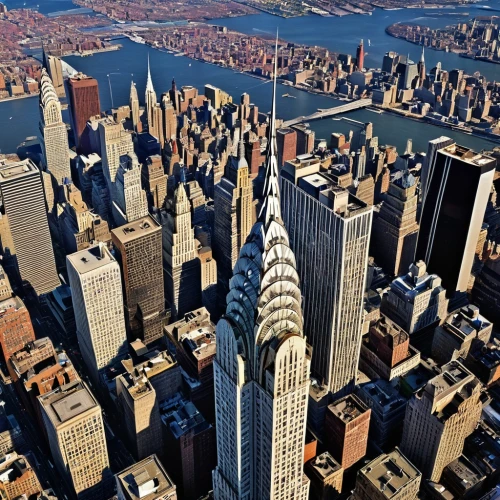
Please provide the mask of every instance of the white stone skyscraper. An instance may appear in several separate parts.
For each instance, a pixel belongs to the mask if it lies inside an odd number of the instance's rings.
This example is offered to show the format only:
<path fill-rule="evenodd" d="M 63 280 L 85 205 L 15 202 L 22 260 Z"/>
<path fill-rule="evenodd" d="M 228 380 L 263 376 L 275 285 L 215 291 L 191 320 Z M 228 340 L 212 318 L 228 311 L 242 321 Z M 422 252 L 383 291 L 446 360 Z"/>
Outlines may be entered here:
<path fill-rule="evenodd" d="M 242 248 L 231 279 L 225 316 L 217 324 L 217 353 L 214 367 L 218 463 L 213 475 L 214 496 L 216 500 L 259 499 L 283 499 L 306 500 L 309 495 L 309 481 L 303 472 L 304 446 L 309 386 L 310 352 L 304 336 L 298 273 L 295 268 L 295 257 L 289 246 L 288 236 L 281 215 L 276 146 L 275 111 L 276 82 L 275 80 L 271 121 L 271 137 L 266 166 L 265 197 L 260 216 Z"/>
<path fill-rule="evenodd" d="M 130 96 L 129 100 L 129 104 L 131 112 L 131 117 L 133 125 L 134 130 L 137 131 L 137 127 L 140 119 L 140 108 L 139 99 L 135 83 L 132 80 L 131 85 Z"/>
<path fill-rule="evenodd" d="M 63 121 L 60 102 L 53 84 L 45 68 L 43 68 L 40 85 L 40 134 L 45 166 L 52 175 L 58 185 L 62 185 L 65 179 L 71 179 L 70 163 L 68 139 L 68 135 L 66 125 Z"/>
<path fill-rule="evenodd" d="M 83 359 L 94 377 L 97 381 L 99 371 L 106 367 L 112 362 L 125 357 L 127 353 L 126 331 L 120 266 L 104 244 L 99 245 L 67 256 L 67 267 L 70 285 L 72 293 L 78 341 Z"/>
<path fill-rule="evenodd" d="M 148 57 L 148 69 L 147 82 L 145 94 L 145 104 L 148 127 L 150 128 L 153 127 L 154 121 L 154 109 L 157 103 L 157 98 L 156 93 L 153 86 L 151 75 L 150 67 L 149 54 Z"/>

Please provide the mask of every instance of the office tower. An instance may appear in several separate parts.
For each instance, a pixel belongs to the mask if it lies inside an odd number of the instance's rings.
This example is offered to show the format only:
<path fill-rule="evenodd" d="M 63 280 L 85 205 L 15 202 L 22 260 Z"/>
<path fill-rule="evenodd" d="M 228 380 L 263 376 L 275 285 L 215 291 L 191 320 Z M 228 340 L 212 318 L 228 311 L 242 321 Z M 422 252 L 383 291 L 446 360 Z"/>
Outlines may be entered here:
<path fill-rule="evenodd" d="M 83 382 L 78 381 L 63 385 L 46 394 L 39 396 L 38 400 L 42 410 L 43 419 L 53 460 L 61 476 L 65 478 L 73 487 L 78 499 L 107 498 L 104 484 L 109 473 L 109 461 L 101 408 L 92 394 Z"/>
<path fill-rule="evenodd" d="M 53 84 L 56 94 L 58 98 L 65 98 L 66 96 L 64 85 L 64 77 L 61 58 L 49 55 L 48 57 L 44 50 L 43 54 L 44 70 L 45 68 Z"/>
<path fill-rule="evenodd" d="M 117 495 L 117 500 L 177 500 L 176 486 L 170 478 L 156 455 L 152 455 L 120 472 L 115 475 Z"/>
<path fill-rule="evenodd" d="M 370 327 L 369 333 L 364 337 L 361 349 L 360 358 L 359 369 L 372 379 L 382 378 L 386 380 L 390 381 L 405 374 L 418 365 L 420 361 L 420 352 L 410 345 L 410 337 L 408 333 L 395 323 L 382 314 L 380 318 L 373 324 Z"/>
<path fill-rule="evenodd" d="M 370 382 L 361 384 L 360 388 L 356 392 L 357 396 L 371 409 L 369 439 L 370 445 L 374 445 L 383 450 L 387 450 L 392 449 L 394 445 L 399 444 L 401 438 L 407 402 L 407 398 L 401 395 L 397 389 L 391 383 L 386 380 L 380 379 L 376 379 Z"/>
<path fill-rule="evenodd" d="M 428 187 L 427 185 L 430 174 L 435 164 L 438 151 L 454 144 L 454 140 L 444 136 L 440 136 L 439 138 L 429 141 L 426 155 L 422 165 L 420 180 L 420 201 L 424 201 Z"/>
<path fill-rule="evenodd" d="M 453 360 L 461 358 L 466 359 L 475 340 L 482 346 L 489 343 L 493 328 L 493 324 L 480 314 L 479 307 L 472 305 L 467 305 L 449 315 L 446 320 L 442 325 L 436 327 L 432 343 L 432 349 L 431 354 L 433 359 L 439 364 L 443 364 Z"/>
<path fill-rule="evenodd" d="M 36 498 L 33 496 L 42 493 L 43 489 L 37 477 L 36 473 L 31 466 L 27 458 L 22 455 L 18 455 L 15 451 L 5 456 L 4 460 L 0 463 L 0 495 L 3 500 L 14 500 L 20 498 Z"/>
<path fill-rule="evenodd" d="M 406 272 L 414 258 L 419 227 L 417 221 L 417 215 L 418 197 L 416 193 L 417 182 L 414 176 L 406 170 L 389 184 L 389 188 L 377 218 L 374 218 L 371 243 L 372 254 L 377 264 L 391 275 L 399 276 Z"/>
<path fill-rule="evenodd" d="M 163 337 L 164 299 L 164 290 L 162 256 L 162 231 L 158 223 L 149 216 L 112 230 L 112 240 L 117 252 L 123 275 L 126 314 L 131 341 L 140 338 L 147 344 Z"/>
<path fill-rule="evenodd" d="M 139 132 L 143 130 L 138 130 L 138 125 L 140 121 L 140 108 L 139 99 L 135 83 L 132 80 L 129 101 L 129 105 L 131 114 L 130 115 L 132 122 L 134 131 Z"/>
<path fill-rule="evenodd" d="M 295 130 L 291 128 L 282 128 L 277 130 L 277 141 L 278 163 L 279 168 L 281 169 L 285 162 L 293 160 L 297 155 L 297 134 Z"/>
<path fill-rule="evenodd" d="M 364 47 L 363 40 L 361 40 L 360 43 L 357 48 L 356 55 L 356 60 L 357 70 L 359 71 L 363 71 L 364 67 Z"/>
<path fill-rule="evenodd" d="M 230 285 L 225 316 L 217 324 L 217 353 L 214 367 L 218 464 L 213 474 L 214 498 L 218 500 L 229 499 L 260 498 L 307 499 L 309 495 L 309 481 L 303 474 L 304 445 L 306 426 L 306 409 L 309 386 L 310 354 L 304 336 L 298 273 L 295 269 L 295 260 L 281 215 L 276 148 L 276 88 L 277 58 L 275 58 L 274 83 L 270 141 L 267 159 L 263 206 L 259 218 L 240 253 Z"/>
<path fill-rule="evenodd" d="M 232 103 L 232 97 L 228 94 L 220 89 L 209 84 L 206 84 L 204 93 L 206 97 L 210 100 L 212 106 L 216 111 L 229 103 Z"/>
<path fill-rule="evenodd" d="M 193 403 L 183 398 L 182 393 L 178 393 L 171 398 L 161 403 L 162 432 L 164 437 L 165 447 L 168 451 L 167 469 L 174 480 L 183 498 L 197 499 L 212 489 L 211 472 L 216 464 L 216 437 L 215 428 L 206 420 Z"/>
<path fill-rule="evenodd" d="M 148 71 L 146 88 L 145 95 L 145 104 L 146 114 L 148 126 L 148 130 L 152 133 L 154 121 L 153 111 L 156 106 L 157 102 L 157 97 L 153 86 L 150 69 L 149 53 L 148 55 Z"/>
<path fill-rule="evenodd" d="M 391 284 L 389 291 L 384 295 L 381 306 L 381 312 L 406 331 L 410 335 L 430 325 L 444 321 L 447 313 L 448 303 L 445 290 L 441 284 L 441 278 L 435 274 L 427 274 L 427 267 L 423 261 L 419 261 L 410 266 L 408 273 L 395 279 Z"/>
<path fill-rule="evenodd" d="M 311 154 L 314 149 L 315 132 L 308 128 L 303 124 L 299 124 L 292 126 L 296 133 L 297 141 L 296 147 L 297 156 L 304 154 Z"/>
<path fill-rule="evenodd" d="M 167 175 L 165 175 L 161 156 L 159 155 L 155 155 L 147 158 L 142 168 L 142 184 L 148 196 L 148 203 L 150 210 L 154 207 L 159 208 L 163 207 L 167 193 Z"/>
<path fill-rule="evenodd" d="M 81 149 L 81 143 L 82 135 L 86 127 L 86 123 L 91 117 L 100 116 L 101 112 L 100 105 L 98 83 L 94 78 L 81 74 L 67 80 L 67 92 L 71 118 L 71 122 L 75 143 L 77 150 Z"/>
<path fill-rule="evenodd" d="M 311 492 L 311 497 L 320 500 L 329 500 L 336 497 L 342 491 L 343 473 L 343 469 L 334 459 L 329 452 L 325 452 L 307 462 L 304 469 L 311 482 L 310 488 Z"/>
<path fill-rule="evenodd" d="M 67 267 L 77 329 L 77 337 L 83 359 L 94 379 L 98 380 L 100 371 L 127 354 L 126 330 L 124 316 L 122 286 L 119 264 L 104 244 L 90 248 L 67 256 Z"/>
<path fill-rule="evenodd" d="M 198 257 L 200 261 L 201 273 L 201 298 L 202 304 L 211 314 L 215 312 L 216 308 L 217 294 L 217 263 L 213 257 L 212 248 L 208 246 L 204 246 L 198 249 Z"/>
<path fill-rule="evenodd" d="M 134 147 L 132 138 L 132 134 L 124 129 L 122 124 L 114 122 L 111 118 L 105 118 L 100 120 L 98 126 L 101 146 L 102 168 L 105 176 L 109 184 L 115 182 L 117 173 L 120 166 L 120 158 L 125 155 L 134 153 Z"/>
<path fill-rule="evenodd" d="M 112 203 L 114 221 L 118 225 L 122 225 L 128 222 L 132 222 L 141 218 L 148 216 L 148 205 L 146 192 L 142 189 L 141 176 L 141 169 L 136 154 L 132 152 L 131 153 L 121 156 L 119 160 L 119 166 L 112 191 L 113 205 Z"/>
<path fill-rule="evenodd" d="M 166 297 L 170 305 L 172 318 L 182 317 L 186 313 L 197 308 L 201 305 L 201 286 L 200 263 L 197 254 L 197 246 L 191 222 L 191 206 L 185 190 L 184 184 L 180 182 L 176 190 L 173 199 L 168 199 L 166 204 L 167 214 L 167 222 L 163 230 L 163 248 L 164 274 Z"/>
<path fill-rule="evenodd" d="M 425 56 L 424 53 L 424 46 L 422 46 L 422 51 L 419 63 L 418 62 L 417 66 L 419 77 L 419 87 L 423 87 L 426 80 Z"/>
<path fill-rule="evenodd" d="M 20 278 L 26 284 L 32 287 L 38 295 L 45 294 L 55 289 L 59 283 L 47 218 L 44 194 L 39 171 L 30 159 L 21 162 L 7 163 L 0 162 L 0 191 L 3 202 L 3 209 L 8 222 L 8 232 L 11 239 L 13 248 L 9 249 L 15 270 L 14 278 Z M 4 259 L 9 260 L 4 246 Z"/>
<path fill-rule="evenodd" d="M 244 141 L 240 140 L 237 158 L 231 156 L 227 165 L 225 173 L 221 180 L 214 188 L 214 203 L 217 208 L 215 212 L 213 249 L 218 266 L 220 292 L 224 296 L 240 251 L 250 233 L 252 225 L 252 202 L 253 198 L 252 185 L 249 176 L 249 169 L 244 153 Z"/>
<path fill-rule="evenodd" d="M 116 380 L 116 391 L 121 412 L 122 420 L 125 424 L 125 431 L 136 460 L 140 460 L 154 453 L 161 453 L 163 445 L 158 397 L 149 379 L 139 372 L 134 371 L 121 374 Z"/>
<path fill-rule="evenodd" d="M 40 126 L 41 141 L 44 158 L 44 163 L 47 169 L 52 175 L 57 185 L 62 185 L 66 179 L 71 180 L 70 161 L 67 129 L 65 124 L 62 119 L 61 106 L 53 84 L 45 69 L 42 69 L 42 74 L 40 84 Z"/>
<path fill-rule="evenodd" d="M 365 456 L 367 449 L 371 410 L 354 394 L 350 394 L 329 405 L 326 412 L 325 425 L 325 433 L 327 444 L 327 449 L 338 462 L 344 470 L 348 468 Z"/>
<path fill-rule="evenodd" d="M 305 299 L 304 310 L 304 331 L 314 350 L 312 361 L 312 375 L 327 386 L 331 393 L 350 392 L 355 383 L 362 337 L 363 303 L 373 209 L 349 193 L 346 189 L 339 187 L 329 175 L 320 173 L 320 163 L 310 159 L 298 160 L 287 162 L 281 171 L 283 219 L 289 231 L 291 244 L 297 259 L 297 269 L 301 278 L 302 290 Z"/>
<path fill-rule="evenodd" d="M 443 469 L 462 454 L 465 438 L 473 432 L 480 418 L 482 410 L 482 404 L 480 400 L 481 384 L 470 371 L 457 361 L 452 361 L 442 367 L 442 373 L 429 380 L 423 390 L 414 395 L 410 400 L 407 407 L 401 444 L 401 450 L 422 473 L 423 477 L 434 482 L 439 482 Z"/>
<path fill-rule="evenodd" d="M 397 447 L 388 454 L 384 453 L 373 460 L 358 471 L 355 488 L 351 500 L 416 500 L 419 494 L 421 479 L 421 473 L 401 452 Z"/>
<path fill-rule="evenodd" d="M 458 145 L 453 144 L 437 151 L 433 159 L 429 158 L 427 186 L 422 208 L 416 255 L 417 259 L 424 259 L 430 270 L 438 272 L 449 295 L 459 292 L 466 292 L 474 259 L 475 252 L 495 172 L 496 163 L 494 159 Z"/>
<path fill-rule="evenodd" d="M 16 296 L 12 296 L 0 302 L 0 344 L 3 358 L 5 363 L 8 363 L 9 358 L 17 351 L 23 348 L 25 344 L 35 340 L 35 335 L 29 314 L 22 300 Z"/>

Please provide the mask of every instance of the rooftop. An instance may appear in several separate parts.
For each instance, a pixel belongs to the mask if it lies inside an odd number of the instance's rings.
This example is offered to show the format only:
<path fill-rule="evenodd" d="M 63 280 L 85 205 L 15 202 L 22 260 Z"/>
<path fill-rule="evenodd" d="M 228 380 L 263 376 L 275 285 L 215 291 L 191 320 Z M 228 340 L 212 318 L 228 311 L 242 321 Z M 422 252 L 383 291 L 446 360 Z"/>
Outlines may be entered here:
<path fill-rule="evenodd" d="M 90 272 L 114 262 L 116 262 L 115 258 L 114 258 L 104 245 L 99 245 L 85 249 L 67 256 L 67 259 L 76 271 L 81 275 Z"/>
<path fill-rule="evenodd" d="M 367 406 L 356 396 L 351 394 L 336 401 L 328 406 L 328 410 L 332 413 L 343 422 L 347 424 L 357 418 L 368 410 Z"/>
<path fill-rule="evenodd" d="M 151 216 L 147 216 L 114 229 L 111 231 L 118 241 L 124 244 L 157 231 L 161 231 L 161 227 Z"/>
<path fill-rule="evenodd" d="M 496 160 L 492 157 L 477 153 L 470 149 L 456 144 L 452 144 L 438 151 L 439 152 L 459 159 L 462 161 L 472 165 L 482 167 L 492 163 L 494 167 L 496 164 Z"/>
<path fill-rule="evenodd" d="M 400 489 L 407 484 L 418 479 L 422 475 L 408 460 L 400 451 L 396 448 L 388 454 L 383 454 L 372 461 L 359 471 L 359 474 L 365 477 L 385 498 L 389 499 L 393 498 Z"/>
<path fill-rule="evenodd" d="M 4 164 L 0 163 L 0 183 L 35 173 L 38 174 L 39 170 L 30 159 L 27 159 L 22 161 L 18 162 Z"/>
<path fill-rule="evenodd" d="M 368 405 L 374 409 L 378 406 L 385 410 L 386 408 L 390 410 L 400 407 L 405 406 L 408 400 L 400 394 L 396 388 L 391 385 L 391 383 L 383 379 L 377 379 L 361 386 L 359 390 L 360 392 L 364 393 L 365 397 L 369 399 L 373 402 L 373 405 Z"/>
<path fill-rule="evenodd" d="M 328 451 L 315 457 L 311 462 L 310 466 L 314 469 L 316 473 L 324 478 L 328 478 L 328 477 L 342 469 L 341 465 L 337 462 L 335 460 Z"/>
<path fill-rule="evenodd" d="M 484 479 L 483 473 L 476 467 L 462 454 L 460 457 L 449 464 L 445 469 L 443 473 L 448 479 L 448 481 L 453 482 L 454 488 L 460 490 L 463 494 L 469 490 Z"/>

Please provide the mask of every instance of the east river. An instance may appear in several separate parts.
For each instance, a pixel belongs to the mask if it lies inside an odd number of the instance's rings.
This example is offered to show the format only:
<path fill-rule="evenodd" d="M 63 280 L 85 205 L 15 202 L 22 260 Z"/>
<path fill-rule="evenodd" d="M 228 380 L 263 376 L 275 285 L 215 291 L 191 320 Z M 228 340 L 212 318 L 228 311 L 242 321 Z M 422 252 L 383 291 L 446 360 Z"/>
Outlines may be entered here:
<path fill-rule="evenodd" d="M 418 61 L 422 49 L 413 44 L 391 37 L 384 32 L 387 25 L 397 22 L 413 22 L 438 27 L 464 22 L 470 17 L 492 14 L 477 4 L 453 9 L 413 9 L 390 11 L 376 9 L 371 16 L 350 15 L 342 18 L 314 16 L 286 19 L 264 14 L 228 19 L 218 19 L 210 22 L 250 34 L 275 33 L 278 26 L 280 38 L 293 42 L 325 46 L 336 52 L 354 54 L 360 39 L 364 38 L 367 55 L 364 63 L 370 67 L 380 67 L 383 55 L 390 49 L 405 54 Z M 131 79 L 137 83 L 140 97 L 145 93 L 147 54 L 150 53 L 153 82 L 158 96 L 169 88 L 174 76 L 178 86 L 194 85 L 202 92 L 205 84 L 210 83 L 230 93 L 236 102 L 244 91 L 249 93 L 252 101 L 264 112 L 270 109 L 271 85 L 258 79 L 215 66 L 166 53 L 124 39 L 119 41 L 123 46 L 123 50 L 99 54 L 84 58 L 73 56 L 64 59 L 74 68 L 99 80 L 101 109 L 111 108 L 111 96 L 108 81 L 110 77 L 114 106 L 128 103 Z M 414 150 L 425 150 L 428 140 L 444 134 L 467 146 L 479 150 L 495 146 L 491 141 L 385 113 L 377 114 L 364 109 L 347 114 L 349 119 L 361 122 L 372 122 L 381 144 L 392 144 L 402 151 L 408 138 L 413 138 Z M 15 152 L 16 148 L 26 137 L 37 135 L 39 115 L 37 97 L 0 102 L 0 153 Z M 285 119 L 311 114 L 319 108 L 332 107 L 340 102 L 330 98 L 311 94 L 280 85 L 279 96 L 285 93 L 293 95 L 295 99 L 280 97 L 278 103 L 278 116 Z M 460 58 L 456 54 L 427 50 L 425 58 L 428 71 L 440 61 L 444 69 L 461 68 L 471 74 L 478 70 L 492 80 L 500 80 L 500 65 Z M 346 133 L 358 125 L 346 120 L 334 120 L 330 118 L 309 123 L 318 138 L 328 139 L 333 131 Z M 48 13 L 75 7 L 67 0 L 27 0 L 28 5 L 41 4 L 41 12 Z M 23 6 L 24 0 L 6 1 L 8 8 Z M 500 0 L 494 0 L 486 4 L 493 8 L 500 8 Z M 469 12 L 469 16 L 459 15 Z"/>

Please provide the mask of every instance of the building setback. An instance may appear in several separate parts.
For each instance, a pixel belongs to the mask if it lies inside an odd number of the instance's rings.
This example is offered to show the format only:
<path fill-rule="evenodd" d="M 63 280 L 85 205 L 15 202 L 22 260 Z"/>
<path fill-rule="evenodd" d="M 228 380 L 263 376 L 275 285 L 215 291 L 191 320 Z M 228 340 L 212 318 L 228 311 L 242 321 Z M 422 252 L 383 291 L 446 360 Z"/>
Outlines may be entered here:
<path fill-rule="evenodd" d="M 0 160 L 0 192 L 2 197 L 4 212 L 8 222 L 8 230 L 14 249 L 3 248 L 5 260 L 15 259 L 12 263 L 15 269 L 14 278 L 18 274 L 23 282 L 32 287 L 37 295 L 47 294 L 56 288 L 60 284 L 55 264 L 54 255 L 47 218 L 44 192 L 39 171 L 32 161 L 28 159 L 20 162 L 6 163 Z"/>

